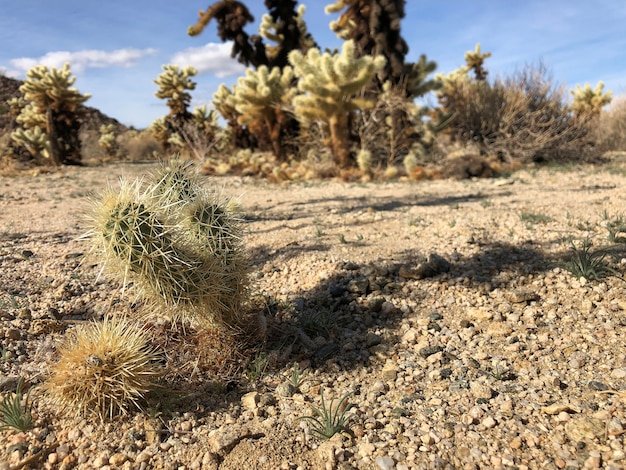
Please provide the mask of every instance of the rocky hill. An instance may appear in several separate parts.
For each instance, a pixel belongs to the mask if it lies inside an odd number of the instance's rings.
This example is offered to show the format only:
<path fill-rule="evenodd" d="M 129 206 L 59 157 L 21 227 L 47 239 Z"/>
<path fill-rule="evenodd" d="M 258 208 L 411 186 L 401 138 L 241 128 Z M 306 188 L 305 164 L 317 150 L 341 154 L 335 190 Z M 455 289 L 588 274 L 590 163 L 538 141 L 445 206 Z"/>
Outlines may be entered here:
<path fill-rule="evenodd" d="M 15 129 L 16 125 L 15 118 L 9 114 L 8 100 L 22 95 L 18 88 L 23 84 L 23 81 L 0 75 L 0 136 Z M 117 127 L 118 133 L 128 130 L 128 128 L 115 119 L 104 114 L 97 109 L 89 106 L 85 106 L 85 116 L 83 120 L 83 131 L 97 131 L 102 124 L 113 124 Z"/>

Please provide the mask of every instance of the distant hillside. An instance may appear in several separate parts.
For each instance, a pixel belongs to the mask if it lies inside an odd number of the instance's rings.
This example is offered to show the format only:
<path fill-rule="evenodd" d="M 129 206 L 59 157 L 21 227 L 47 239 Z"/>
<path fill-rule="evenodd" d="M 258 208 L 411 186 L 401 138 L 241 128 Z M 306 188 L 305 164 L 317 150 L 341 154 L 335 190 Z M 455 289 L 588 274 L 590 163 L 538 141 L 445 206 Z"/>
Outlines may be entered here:
<path fill-rule="evenodd" d="M 4 134 L 11 131 L 16 128 L 15 118 L 9 115 L 7 102 L 13 98 L 22 95 L 18 88 L 22 85 L 23 81 L 3 76 L 0 75 L 0 135 Z M 82 131 L 97 131 L 102 124 L 114 124 L 119 134 L 129 129 L 124 125 L 118 121 L 104 114 L 95 108 L 85 106 L 85 116 L 83 122 Z"/>

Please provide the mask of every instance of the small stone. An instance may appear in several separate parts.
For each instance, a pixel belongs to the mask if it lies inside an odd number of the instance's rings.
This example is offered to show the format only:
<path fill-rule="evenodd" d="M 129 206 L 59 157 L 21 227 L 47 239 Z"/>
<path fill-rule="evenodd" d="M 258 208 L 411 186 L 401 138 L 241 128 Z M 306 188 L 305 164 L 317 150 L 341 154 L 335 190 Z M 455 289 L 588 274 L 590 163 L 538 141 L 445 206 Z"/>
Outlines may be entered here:
<path fill-rule="evenodd" d="M 375 462 L 377 466 L 380 470 L 391 470 L 395 469 L 395 463 L 393 459 L 391 457 L 387 456 L 380 456 L 375 459 Z"/>
<path fill-rule="evenodd" d="M 626 368 L 622 368 L 618 369 L 614 369 L 611 373 L 611 377 L 617 379 L 622 379 L 626 378 Z"/>
<path fill-rule="evenodd" d="M 54 465 L 58 462 L 59 457 L 57 453 L 54 452 L 49 454 L 47 460 L 49 464 Z"/>
<path fill-rule="evenodd" d="M 114 453 L 109 459 L 109 464 L 115 467 L 117 467 L 121 465 L 127 460 L 127 456 L 125 454 L 121 453 Z"/>
<path fill-rule="evenodd" d="M 609 387 L 605 384 L 599 381 L 594 380 L 590 380 L 587 384 L 590 390 L 599 391 L 604 391 L 609 389 Z"/>
<path fill-rule="evenodd" d="M 488 310 L 484 308 L 469 307 L 466 311 L 467 317 L 471 320 L 491 320 L 494 315 L 493 311 Z"/>
<path fill-rule="evenodd" d="M 496 426 L 497 424 L 496 420 L 492 417 L 491 416 L 487 416 L 481 423 L 486 429 L 490 429 Z"/>
<path fill-rule="evenodd" d="M 222 426 L 222 427 L 211 432 L 208 440 L 209 446 L 212 452 L 220 455 L 224 455 L 227 453 L 239 442 L 250 435 L 249 431 L 239 426 L 228 426 L 226 427 Z"/>
<path fill-rule="evenodd" d="M 565 432 L 571 441 L 576 442 L 587 440 L 592 440 L 596 438 L 602 439 L 605 432 L 605 423 L 601 419 L 582 417 L 577 419 L 573 419 L 565 424 Z"/>
<path fill-rule="evenodd" d="M 520 436 L 517 436 L 510 441 L 509 446 L 512 449 L 520 449 L 522 446 L 522 440 Z"/>
<path fill-rule="evenodd" d="M 368 348 L 382 343 L 382 339 L 379 335 L 369 332 L 371 333 L 367 333 L 365 340 Z"/>
<path fill-rule="evenodd" d="M 440 346 L 429 346 L 419 349 L 418 353 L 421 357 L 426 358 L 432 355 L 440 352 L 444 350 L 444 348 Z"/>
<path fill-rule="evenodd" d="M 403 335 L 401 339 L 402 344 L 412 343 L 416 342 L 416 340 L 419 336 L 419 332 L 418 330 L 414 328 L 410 328 L 410 329 L 406 331 Z"/>
<path fill-rule="evenodd" d="M 458 392 L 462 390 L 468 389 L 470 387 L 468 381 L 464 380 L 455 380 L 450 383 L 449 390 L 451 392 Z"/>
<path fill-rule="evenodd" d="M 481 398 L 489 400 L 493 397 L 493 390 L 489 386 L 476 381 L 472 381 L 469 385 L 470 385 L 470 389 L 472 393 L 475 398 Z"/>
<path fill-rule="evenodd" d="M 572 413 L 577 413 L 581 411 L 578 407 L 568 404 L 555 403 L 548 406 L 542 407 L 541 410 L 544 413 L 550 415 L 557 415 L 563 412 Z"/>
<path fill-rule="evenodd" d="M 602 460 L 601 458 L 601 454 L 597 451 L 594 450 L 589 452 L 589 457 L 585 460 L 584 464 L 584 468 L 592 469 L 596 468 L 600 468 Z"/>
<path fill-rule="evenodd" d="M 373 443 L 360 443 L 358 447 L 358 455 L 363 458 L 363 457 L 367 457 L 373 454 L 376 448 Z"/>
<path fill-rule="evenodd" d="M 275 391 L 278 396 L 283 397 L 289 397 L 293 396 L 294 393 L 296 393 L 296 389 L 291 382 L 283 382 L 276 387 Z"/>
<path fill-rule="evenodd" d="M 152 452 L 146 449 L 139 453 L 135 459 L 135 463 L 139 463 L 148 462 L 152 457 Z"/>
<path fill-rule="evenodd" d="M 366 294 L 368 290 L 369 284 L 369 280 L 365 276 L 361 278 L 353 279 L 349 281 L 347 286 L 347 290 L 352 293 L 362 294 Z"/>
<path fill-rule="evenodd" d="M 19 329 L 13 328 L 9 328 L 5 330 L 5 337 L 10 340 L 14 340 L 16 341 L 20 339 L 21 337 L 21 333 Z"/>
<path fill-rule="evenodd" d="M 396 379 L 397 373 L 397 367 L 392 363 L 386 363 L 381 372 L 381 377 L 382 375 L 383 380 L 389 381 L 393 381 Z"/>
<path fill-rule="evenodd" d="M 509 292 L 505 295 L 508 301 L 514 303 L 521 303 L 533 301 L 539 299 L 539 295 L 536 291 L 528 289 L 518 289 L 513 291 Z"/>
<path fill-rule="evenodd" d="M 253 410 L 257 409 L 260 398 L 259 392 L 253 391 L 243 395 L 241 399 L 242 405 L 249 410 Z"/>

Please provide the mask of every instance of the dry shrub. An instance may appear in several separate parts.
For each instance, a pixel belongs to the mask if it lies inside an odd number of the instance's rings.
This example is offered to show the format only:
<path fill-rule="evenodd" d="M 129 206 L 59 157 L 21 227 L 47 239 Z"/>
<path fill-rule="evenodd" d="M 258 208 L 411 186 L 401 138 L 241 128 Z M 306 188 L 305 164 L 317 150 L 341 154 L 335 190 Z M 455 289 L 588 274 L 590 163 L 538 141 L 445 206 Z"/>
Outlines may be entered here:
<path fill-rule="evenodd" d="M 613 151 L 626 151 L 626 96 L 618 96 L 612 103 L 609 109 L 602 111 L 595 123 L 593 130 L 593 134 L 598 150 L 603 153 Z"/>
<path fill-rule="evenodd" d="M 518 162 L 572 160 L 581 160 L 592 156 L 593 150 L 587 144 L 590 127 L 588 120 L 576 119 L 571 112 L 565 98 L 564 87 L 556 85 L 544 66 L 527 66 L 509 77 L 496 79 L 492 82 L 471 80 L 459 81 L 458 85 L 446 99 L 455 114 L 448 131 L 456 142 L 473 142 L 479 145 L 482 153 L 498 156 L 501 160 Z"/>
<path fill-rule="evenodd" d="M 163 149 L 152 133 L 145 131 L 138 132 L 134 130 L 130 130 L 117 136 L 117 141 L 120 149 L 120 153 L 128 160 L 133 161 L 138 161 L 153 160 L 158 157 L 163 153 Z"/>

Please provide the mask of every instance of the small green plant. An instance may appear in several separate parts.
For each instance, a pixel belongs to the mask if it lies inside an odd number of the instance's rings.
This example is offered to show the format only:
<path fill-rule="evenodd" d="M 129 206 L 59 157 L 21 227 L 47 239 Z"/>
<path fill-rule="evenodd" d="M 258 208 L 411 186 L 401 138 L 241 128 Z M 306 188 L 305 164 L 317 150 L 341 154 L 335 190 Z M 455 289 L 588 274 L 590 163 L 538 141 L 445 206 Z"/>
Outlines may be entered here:
<path fill-rule="evenodd" d="M 308 369 L 300 369 L 299 362 L 294 362 L 292 369 L 291 378 L 291 384 L 297 391 L 303 383 L 306 378 L 308 374 Z"/>
<path fill-rule="evenodd" d="M 348 243 L 347 239 L 346 239 L 344 234 L 340 234 L 338 238 L 339 238 L 339 242 L 342 244 L 346 244 Z"/>
<path fill-rule="evenodd" d="M 611 243 L 626 243 L 626 219 L 623 214 L 618 214 L 611 218 L 606 210 L 601 214 L 605 223 L 605 227 L 608 232 L 608 238 Z"/>
<path fill-rule="evenodd" d="M 248 379 L 252 382 L 256 382 L 262 378 L 265 374 L 268 365 L 269 359 L 267 353 L 263 352 L 260 352 L 255 355 L 255 358 L 251 361 L 246 369 L 245 374 Z"/>
<path fill-rule="evenodd" d="M 29 403 L 30 389 L 24 398 L 23 393 L 23 379 L 19 378 L 15 393 L 7 394 L 0 403 L 0 431 L 11 430 L 22 431 L 27 431 L 33 427 L 32 415 L 31 413 L 32 405 Z M 21 403 L 24 399 L 24 404 Z"/>
<path fill-rule="evenodd" d="M 571 259 L 565 265 L 565 269 L 578 278 L 584 278 L 587 280 L 599 280 L 608 276 L 613 275 L 621 277 L 620 273 L 606 263 L 605 259 L 609 252 L 607 248 L 592 249 L 592 244 L 590 240 L 586 238 L 579 249 L 572 241 L 571 249 L 572 253 Z"/>
<path fill-rule="evenodd" d="M 347 401 L 351 393 L 346 394 L 341 398 L 336 406 L 333 406 L 335 401 L 333 398 L 327 406 L 323 389 L 321 392 L 321 408 L 311 407 L 313 415 L 309 416 L 303 416 L 298 419 L 309 421 L 312 425 L 311 434 L 320 439 L 325 440 L 329 439 L 336 434 L 343 431 L 347 431 L 346 426 L 348 422 L 352 419 L 354 415 L 347 412 L 353 405 L 349 404 Z"/>
<path fill-rule="evenodd" d="M 521 212 L 519 216 L 522 222 L 526 223 L 527 227 L 537 224 L 546 224 L 554 220 L 547 215 L 543 214 L 528 212 Z"/>

